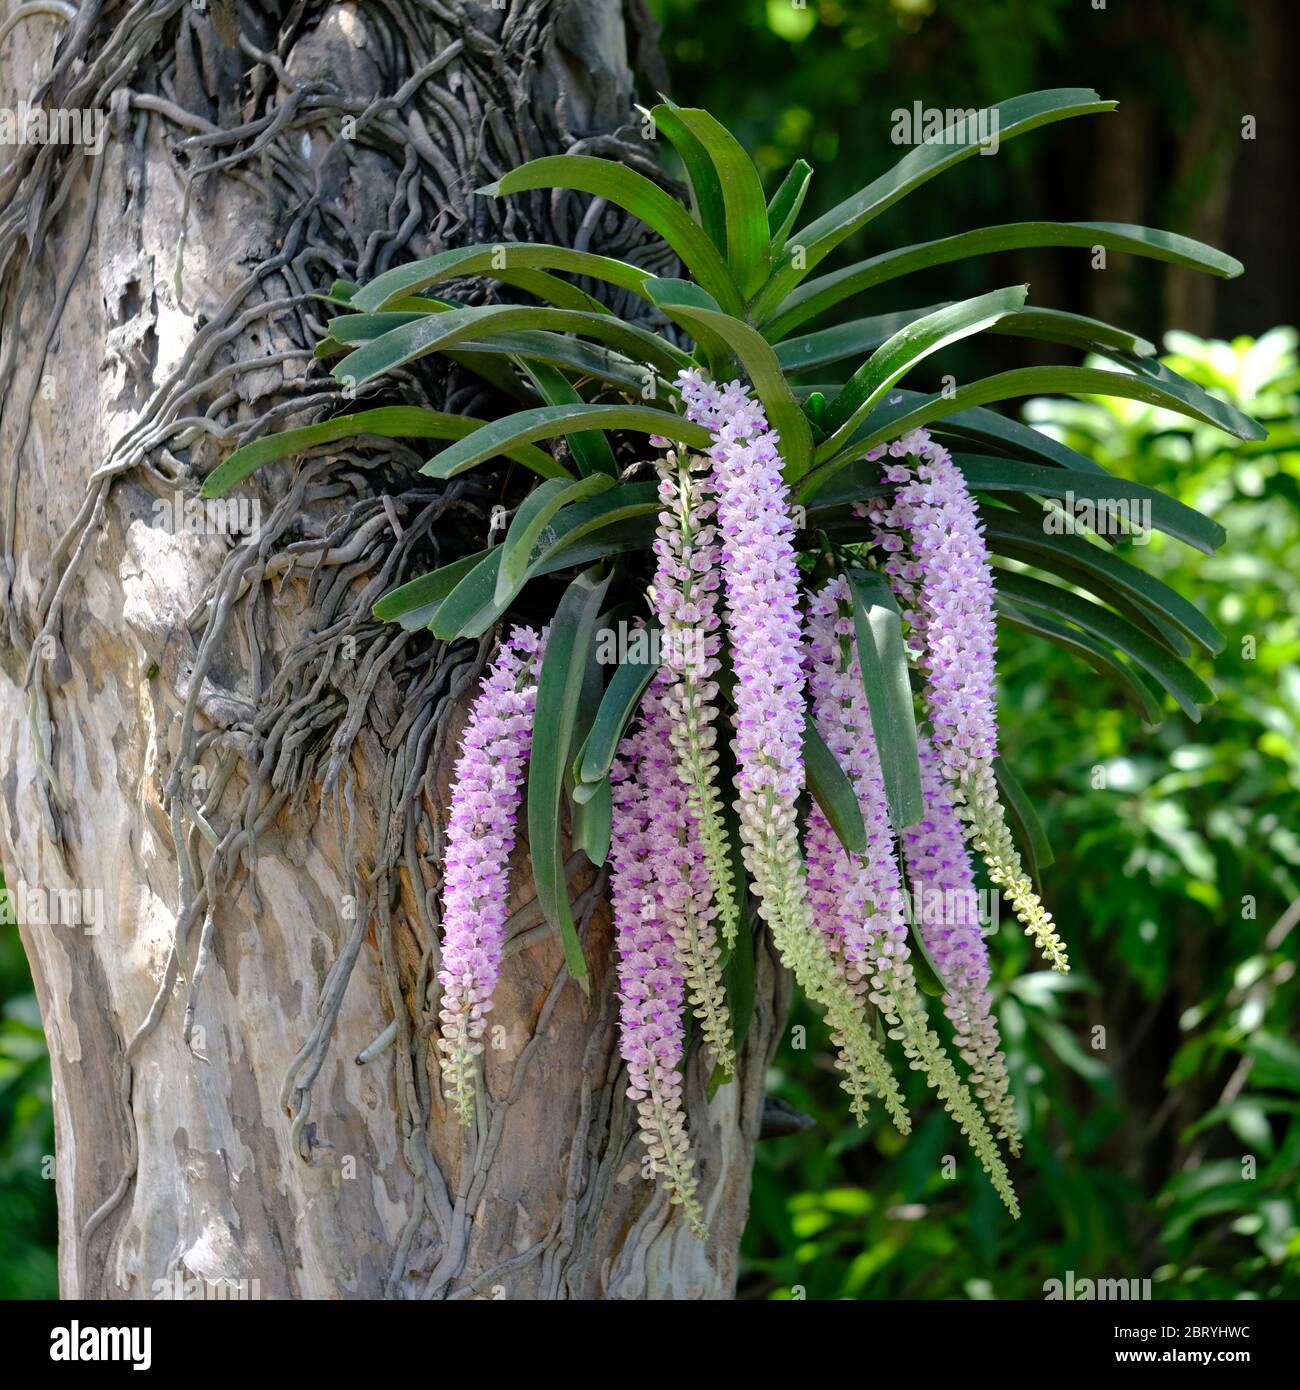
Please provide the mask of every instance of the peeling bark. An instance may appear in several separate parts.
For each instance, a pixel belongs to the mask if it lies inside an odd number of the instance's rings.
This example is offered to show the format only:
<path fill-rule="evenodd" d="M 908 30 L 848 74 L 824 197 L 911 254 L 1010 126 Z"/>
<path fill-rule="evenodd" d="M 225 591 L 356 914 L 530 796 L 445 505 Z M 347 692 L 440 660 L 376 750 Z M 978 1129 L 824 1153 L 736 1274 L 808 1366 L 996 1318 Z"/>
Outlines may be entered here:
<path fill-rule="evenodd" d="M 768 1060 L 784 1002 L 784 978 L 760 948 L 757 1010 L 736 1080 L 707 1103 L 698 1055 L 689 1062 L 688 1104 L 711 1240 L 702 1246 L 640 1173 L 641 1150 L 618 1056 L 604 880 L 574 865 L 573 887 L 594 979 L 589 1001 L 571 984 L 531 897 L 525 850 L 514 865 L 518 897 L 477 1124 L 463 1133 L 439 1093 L 436 1059 L 437 888 L 448 773 L 466 703 L 489 649 L 450 648 L 374 623 L 368 609 L 382 590 L 480 542 L 487 510 L 515 481 L 411 482 L 421 458 L 401 446 L 333 448 L 249 482 L 262 514 L 252 537 L 197 534 L 176 523 L 174 502 L 245 438 L 337 410 L 337 387 L 310 357 L 323 314 L 312 292 L 466 240 L 531 237 L 586 244 L 659 268 L 640 228 L 581 198 L 539 196 L 497 205 L 470 192 L 520 160 L 560 149 L 609 153 L 656 170 L 631 121 L 632 72 L 654 66 L 615 0 L 518 0 L 506 11 L 474 3 L 83 3 L 74 21 L 36 14 L 0 46 L 0 102 L 12 107 L 36 89 L 45 105 L 104 110 L 112 131 L 100 152 L 21 146 L 0 174 L 0 623 L 0 850 L 10 887 L 25 886 L 29 920 L 23 928 L 54 1064 L 62 1290 L 67 1296 L 153 1297 L 161 1280 L 256 1281 L 261 1297 L 723 1298 L 732 1296 Z M 403 373 L 401 399 L 464 411 L 495 409 L 474 377 L 441 365 Z M 73 888 L 103 910 L 90 929 L 70 921 Z M 395 1041 L 362 1066 L 354 1059 L 392 1027 Z"/>

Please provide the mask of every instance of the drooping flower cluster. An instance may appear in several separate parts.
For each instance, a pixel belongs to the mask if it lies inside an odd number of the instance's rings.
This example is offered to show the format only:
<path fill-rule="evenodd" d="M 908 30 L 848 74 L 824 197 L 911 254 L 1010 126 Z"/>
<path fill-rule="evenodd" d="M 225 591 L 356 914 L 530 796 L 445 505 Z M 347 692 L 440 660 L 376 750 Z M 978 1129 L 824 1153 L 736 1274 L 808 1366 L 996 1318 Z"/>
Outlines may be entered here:
<path fill-rule="evenodd" d="M 629 1071 L 629 1096 L 637 1103 L 642 1137 L 647 1146 L 650 1173 L 664 1173 L 672 1202 L 682 1206 L 694 1231 L 705 1235 L 681 1103 L 684 1032 L 683 1003 L 688 989 L 710 1046 L 731 1067 L 730 1023 L 716 974 L 718 952 L 713 925 L 715 909 L 696 816 L 677 771 L 672 739 L 673 717 L 665 697 L 672 678 L 662 671 L 652 682 L 641 703 L 639 727 L 623 739 L 612 772 L 611 886 L 617 939 L 622 1054 Z"/>
<path fill-rule="evenodd" d="M 803 733 L 805 718 L 803 655 L 794 526 L 775 433 L 769 429 L 765 415 L 739 381 L 719 389 L 695 372 L 683 372 L 678 378 L 687 417 L 710 428 L 714 442 L 710 450 L 721 533 L 726 625 L 735 679 L 734 748 L 743 857 L 777 949 L 807 995 L 823 1007 L 837 1049 L 852 1112 L 862 1122 L 870 1092 L 878 1095 L 903 1133 L 910 1127 L 900 1089 L 812 918 L 797 833 L 796 803 L 804 788 Z"/>
<path fill-rule="evenodd" d="M 846 580 L 837 578 L 811 597 L 808 626 L 810 683 L 814 717 L 820 732 L 855 790 L 867 834 L 867 850 L 860 855 L 846 851 L 819 807 L 811 808 L 805 840 L 812 907 L 851 987 L 867 996 L 882 1014 L 891 1038 L 901 1044 L 910 1064 L 923 1072 L 971 1143 L 974 1152 L 1013 1214 L 1019 1210 L 1006 1168 L 984 1118 L 928 1020 L 910 961 L 905 899 L 878 752 L 865 696 Z M 1002 1122 L 987 1105 L 991 1119 Z"/>
<path fill-rule="evenodd" d="M 661 670 L 669 676 L 661 689 L 677 770 L 696 821 L 724 939 L 729 950 L 736 944 L 739 912 L 717 778 L 716 732 L 718 687 L 719 618 L 716 611 L 720 584 L 712 481 L 704 472 L 708 462 L 683 452 L 667 452 L 659 461 L 659 496 L 662 506 L 654 546 L 658 567 L 648 595 L 661 628 Z M 709 1038 L 725 1069 L 730 1071 L 730 1045 L 724 1038 Z M 702 986 L 706 994 L 721 990 L 720 974 L 715 968 Z M 695 972 L 703 977 L 704 963 L 696 961 Z"/>
<path fill-rule="evenodd" d="M 476 699 L 465 730 L 453 780 L 444 875 L 443 942 L 439 979 L 442 989 L 440 1046 L 443 1081 L 463 1124 L 472 1118 L 476 1061 L 500 969 L 508 900 L 508 861 L 514 845 L 520 794 L 532 740 L 538 669 L 544 639 L 527 627 L 517 627 L 502 645 Z"/>
<path fill-rule="evenodd" d="M 904 862 L 912 885 L 913 908 L 920 935 L 944 987 L 943 1008 L 953 1027 L 956 1046 L 971 1072 L 972 1083 L 1000 1137 L 1007 1140 L 1011 1153 L 1019 1153 L 1020 1135 L 989 989 L 991 969 L 970 853 L 933 745 L 922 734 L 918 744 L 924 810 L 922 819 L 902 832 Z"/>
<path fill-rule="evenodd" d="M 984 854 L 991 873 L 1058 969 L 1067 963 L 1059 939 L 1020 866 L 997 796 L 993 588 L 978 514 L 958 468 L 922 430 L 892 444 L 886 476 L 898 489 L 867 512 L 917 647 L 931 732 L 919 740 L 924 814 L 899 832 L 891 820 L 846 579 L 833 579 L 803 602 L 796 536 L 777 435 L 740 381 L 717 387 L 691 370 L 678 377 L 685 413 L 713 437 L 704 459 L 660 443 L 656 571 L 648 596 L 659 627 L 659 666 L 621 740 L 609 778 L 609 858 L 617 950 L 622 1054 L 646 1152 L 646 1174 L 658 1174 L 695 1233 L 706 1235 L 682 1099 L 687 1007 L 698 1020 L 704 1046 L 723 1073 L 735 1071 L 734 1035 L 723 978 L 724 950 L 753 950 L 741 931 L 745 884 L 736 884 L 719 774 L 720 652 L 725 631 L 740 854 L 758 910 L 783 961 L 826 1017 L 852 1112 L 861 1123 L 874 1094 L 903 1134 L 911 1128 L 904 1097 L 877 1034 L 900 1045 L 910 1067 L 925 1074 L 1013 1215 L 1019 1208 L 997 1141 L 1018 1153 L 1020 1138 L 989 990 L 991 973 L 968 841 Z M 506 869 L 530 739 L 542 639 L 518 628 L 501 650 L 474 709 L 457 769 L 447 855 L 442 1020 L 443 1077 L 463 1121 L 471 1119 L 476 1059 L 500 963 L 507 896 Z M 805 740 L 818 734 L 844 775 L 867 834 L 862 853 L 848 851 L 820 803 L 806 805 Z M 932 1028 L 912 952 L 918 941 L 938 977 L 967 1082 Z M 831 807 L 823 777 L 812 789 Z"/>
<path fill-rule="evenodd" d="M 951 455 L 920 428 L 889 444 L 885 480 L 899 485 L 893 497 L 867 506 L 878 544 L 889 554 L 884 565 L 921 647 L 920 664 L 926 678 L 926 701 L 937 757 L 958 813 L 987 864 L 991 882 L 1001 888 L 1046 959 L 1064 974 L 1069 960 L 1051 917 L 1022 867 L 998 797 L 994 767 L 997 751 L 995 640 L 996 622 L 992 573 L 976 503 Z"/>

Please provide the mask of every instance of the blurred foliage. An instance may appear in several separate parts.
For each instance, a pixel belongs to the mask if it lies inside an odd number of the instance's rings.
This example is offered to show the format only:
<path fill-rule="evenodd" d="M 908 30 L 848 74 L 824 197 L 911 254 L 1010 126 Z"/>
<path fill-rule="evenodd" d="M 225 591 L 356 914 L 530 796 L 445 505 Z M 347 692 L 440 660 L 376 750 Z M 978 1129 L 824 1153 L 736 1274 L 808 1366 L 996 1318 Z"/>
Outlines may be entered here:
<path fill-rule="evenodd" d="M 50 1157 L 54 1151 L 50 1067 L 32 983 L 16 927 L 0 925 L 0 1299 L 54 1298 L 58 1292 L 55 1250 L 57 1235 L 55 1188 Z M 0 892 L 4 889 L 4 877 L 0 871 Z"/>
<path fill-rule="evenodd" d="M 1294 329 L 1278 329 L 1257 341 L 1209 342 L 1170 333 L 1166 362 L 1269 424 L 1270 440 L 1246 449 L 1171 414 L 1126 401 L 1030 401 L 1025 416 L 1117 473 L 1163 489 L 1221 521 L 1230 539 L 1210 558 L 1157 534 L 1134 560 L 1201 605 L 1227 635 L 1227 650 L 1201 670 L 1220 695 L 1195 727 L 1173 712 L 1159 730 L 1145 729 L 1094 672 L 1055 648 L 1005 630 L 1001 653 L 1004 754 L 1039 805 L 1057 856 L 1044 887 L 1070 946 L 1074 973 L 1064 980 L 1038 969 L 1014 926 L 1005 921 L 993 947 L 1010 1073 L 1027 1125 L 1026 1155 L 1013 1166 L 1025 1209 L 1020 1223 L 1008 1222 L 946 1117 L 914 1085 L 919 1135 L 906 1146 L 877 1121 L 861 1132 L 845 1131 L 824 1041 L 811 1017 L 806 1051 L 782 1044 L 773 1073 L 776 1094 L 816 1118 L 815 1130 L 760 1145 L 742 1291 L 753 1297 L 903 1297 L 1040 1298 L 1047 1278 L 1152 1278 L 1154 1297 L 1300 1296 L 1300 1049 L 1295 1040 L 1300 880 L 1300 378 Z M 943 1156 L 955 1155 L 955 1177 L 944 1177 Z"/>
<path fill-rule="evenodd" d="M 1205 90 L 1188 72 L 1188 34 L 1204 35 L 1228 66 L 1245 53 L 1246 25 L 1240 0 L 1151 0 L 1099 10 L 1083 0 L 684 0 L 648 0 L 662 28 L 661 42 L 676 102 L 715 111 L 754 156 L 770 193 L 796 157 L 815 166 L 806 211 L 818 215 L 857 191 L 908 152 L 892 143 L 893 112 L 921 105 L 946 111 L 988 105 L 1037 88 L 1090 86 L 1121 103 L 1121 114 L 1146 163 L 1101 145 L 1104 120 L 1065 122 L 1008 143 L 992 158 L 976 158 L 944 175 L 942 190 L 905 199 L 845 244 L 841 263 L 977 225 L 1045 218 L 1138 221 L 1195 235 L 1203 232 L 1195 214 L 1220 196 L 1227 166 L 1185 145 Z M 1095 281 L 1085 256 L 1056 251 L 977 258 L 933 271 L 935 291 L 926 302 L 967 297 L 1019 279 L 1030 281 L 1035 301 L 1094 314 Z M 1122 285 L 1123 313 L 1112 300 L 1101 315 L 1154 338 L 1163 328 L 1163 267 L 1120 256 L 1110 272 Z M 872 314 L 908 307 L 897 295 L 915 288 L 885 284 L 872 293 Z M 966 358 L 953 357 L 959 377 Z"/>

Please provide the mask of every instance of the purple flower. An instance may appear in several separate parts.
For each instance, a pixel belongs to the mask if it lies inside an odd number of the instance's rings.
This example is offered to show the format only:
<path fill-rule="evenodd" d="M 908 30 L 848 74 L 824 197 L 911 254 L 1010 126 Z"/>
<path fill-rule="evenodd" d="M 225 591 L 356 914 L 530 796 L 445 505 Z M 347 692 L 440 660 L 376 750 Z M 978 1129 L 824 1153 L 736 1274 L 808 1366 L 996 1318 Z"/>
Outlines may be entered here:
<path fill-rule="evenodd" d="M 977 1157 L 1014 1215 L 1019 1213 L 1013 1188 L 987 1124 L 931 1025 L 911 966 L 905 900 L 876 742 L 870 719 L 852 621 L 849 588 L 844 578 L 836 578 L 810 600 L 808 628 L 810 685 L 817 728 L 854 789 L 867 833 L 867 850 L 861 855 L 848 853 L 817 806 L 810 809 L 806 838 L 810 903 L 848 983 L 881 1011 L 892 1039 L 900 1042 L 910 1063 L 921 1070 L 967 1136 Z"/>
<path fill-rule="evenodd" d="M 718 953 L 712 926 L 713 909 L 708 874 L 700 852 L 697 827 L 677 772 L 670 737 L 672 722 L 663 697 L 669 678 L 660 672 L 642 699 L 639 728 L 623 738 L 610 778 L 612 787 L 611 884 L 618 958 L 621 1052 L 629 1071 L 629 1097 L 637 1103 L 641 1134 L 647 1147 L 651 1172 L 665 1174 L 671 1202 L 681 1205 L 695 1234 L 706 1237 L 680 1098 L 684 1035 L 683 1007 L 688 985 L 694 986 L 693 1003 L 701 993 L 710 1031 L 723 1030 L 730 1049 L 730 1026 L 719 990 L 716 998 L 705 992 L 686 961 L 692 955 L 714 965 Z"/>
<path fill-rule="evenodd" d="M 912 888 L 913 909 L 922 940 L 944 987 L 943 1005 L 954 1030 L 954 1042 L 971 1071 L 972 1081 L 993 1124 L 1015 1154 L 1020 1152 L 1020 1136 L 989 988 L 991 972 L 986 940 L 981 930 L 978 894 L 965 833 L 955 810 L 934 747 L 922 736 L 919 745 L 924 812 L 921 820 L 903 832 L 903 854 Z"/>
<path fill-rule="evenodd" d="M 720 388 L 690 370 L 678 376 L 687 417 L 709 428 L 714 442 L 710 450 L 721 534 L 726 627 L 735 678 L 734 749 L 738 768 L 737 791 L 743 857 L 778 952 L 807 995 L 825 1009 L 855 1117 L 863 1121 L 870 1091 L 881 1096 L 902 1131 L 908 1124 L 899 1089 L 857 1005 L 812 920 L 797 835 L 796 802 L 803 789 L 804 676 L 795 534 L 776 436 L 761 410 L 738 380 Z"/>
<path fill-rule="evenodd" d="M 926 705 L 933 731 L 934 749 L 957 811 L 986 862 L 992 883 L 1001 888 L 1046 959 L 1061 973 L 1068 971 L 1068 958 L 1052 920 L 1024 872 L 999 801 L 993 765 L 998 753 L 996 694 L 996 609 L 992 569 L 976 503 L 948 452 L 920 428 L 889 445 L 889 456 L 910 462 L 890 465 L 886 476 L 901 483 L 893 498 L 872 502 L 865 511 L 875 526 L 875 540 L 887 554 L 884 566 L 921 648 L 920 667 L 926 677 Z M 910 543 L 902 550 L 897 545 L 900 536 Z"/>
<path fill-rule="evenodd" d="M 525 627 L 514 629 L 499 651 L 470 713 L 452 783 L 443 888 L 444 941 L 438 977 L 443 990 L 440 1013 L 443 1081 L 463 1124 L 469 1124 L 473 1111 L 475 1065 L 499 973 L 509 892 L 508 863 L 515 840 L 515 823 L 532 736 L 538 666 L 544 638 Z"/>

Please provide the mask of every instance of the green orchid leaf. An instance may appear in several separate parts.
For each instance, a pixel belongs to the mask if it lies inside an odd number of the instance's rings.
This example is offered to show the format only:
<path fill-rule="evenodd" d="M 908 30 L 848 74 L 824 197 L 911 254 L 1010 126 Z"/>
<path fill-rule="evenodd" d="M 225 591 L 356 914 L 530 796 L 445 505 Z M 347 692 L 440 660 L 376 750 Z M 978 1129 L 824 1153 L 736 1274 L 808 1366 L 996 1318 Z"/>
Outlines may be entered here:
<path fill-rule="evenodd" d="M 1091 89 L 1054 89 L 1016 97 L 958 120 L 945 129 L 941 139 L 918 144 L 889 171 L 800 231 L 798 242 L 787 247 L 753 306 L 755 319 L 762 323 L 778 310 L 792 289 L 843 241 L 931 178 L 979 153 L 994 133 L 1000 143 L 1053 122 L 1079 115 L 1109 112 L 1117 103 L 1100 99 Z"/>
<path fill-rule="evenodd" d="M 790 232 L 802 208 L 810 185 L 813 172 L 812 166 L 801 158 L 794 162 L 768 205 L 768 224 L 770 239 L 770 255 L 774 259 L 780 256 L 784 249 Z"/>
<path fill-rule="evenodd" d="M 428 461 L 420 471 L 445 480 L 501 453 L 504 449 L 586 430 L 624 429 L 675 439 L 693 448 L 706 449 L 712 440 L 707 429 L 676 415 L 647 406 L 588 404 L 545 406 L 519 412 L 484 426 Z"/>
<path fill-rule="evenodd" d="M 918 821 L 924 812 L 915 713 L 900 611 L 885 575 L 873 571 L 851 570 L 847 574 L 853 602 L 853 621 L 862 675 L 892 824 L 898 832 Z"/>
<path fill-rule="evenodd" d="M 501 280 L 501 274 L 524 270 L 557 270 L 605 282 L 639 295 L 649 271 L 608 257 L 540 243 L 508 242 L 500 244 L 455 248 L 428 259 L 392 268 L 361 287 L 351 286 L 351 294 L 344 300 L 363 312 L 374 312 L 391 307 L 393 303 L 417 291 L 452 278 L 483 275 Z"/>
<path fill-rule="evenodd" d="M 636 360 L 643 360 L 660 372 L 672 375 L 690 360 L 659 336 L 608 315 L 537 306 L 487 305 L 425 315 L 399 325 L 359 347 L 332 370 L 333 377 L 354 388 L 430 353 L 460 346 L 477 338 L 489 339 L 494 332 L 524 329 L 548 329 L 597 338 Z"/>
<path fill-rule="evenodd" d="M 921 360 L 955 342 L 972 335 L 1023 306 L 1028 287 L 1022 284 L 986 294 L 942 308 L 899 329 L 861 366 L 830 405 L 827 418 L 832 434 L 817 450 L 816 456 L 819 461 L 836 455 L 883 395 Z"/>
<path fill-rule="evenodd" d="M 1040 611 L 1055 619 L 1073 624 L 1092 637 L 1116 647 L 1150 675 L 1165 689 L 1193 722 L 1200 721 L 1200 706 L 1212 703 L 1213 694 L 1200 678 L 1179 660 L 1122 617 L 1069 591 L 1028 576 L 998 569 L 994 577 L 998 591 L 1008 596 L 1017 607 Z"/>
<path fill-rule="evenodd" d="M 866 853 L 867 845 L 866 831 L 856 793 L 848 778 L 809 717 L 805 723 L 802 746 L 808 789 L 846 850 L 856 854 Z"/>
<path fill-rule="evenodd" d="M 494 184 L 477 191 L 483 195 L 500 197 L 539 189 L 566 188 L 602 197 L 636 216 L 657 232 L 677 254 L 695 280 L 715 296 L 728 312 L 743 312 L 743 299 L 724 259 L 704 231 L 671 196 L 642 174 L 614 161 L 579 154 L 541 157 L 509 172 Z"/>
<path fill-rule="evenodd" d="M 812 438 L 808 421 L 792 393 L 772 349 L 754 329 L 727 314 L 699 307 L 677 291 L 677 282 L 660 281 L 649 284 L 648 289 L 657 304 L 673 319 L 691 332 L 706 332 L 727 344 L 739 360 L 765 410 L 769 423 L 779 435 L 787 480 L 794 481 L 806 472 L 812 460 Z"/>
<path fill-rule="evenodd" d="M 613 451 L 604 433 L 599 431 L 573 433 L 566 437 L 580 473 L 585 477 L 594 474 L 602 474 L 616 480 L 619 472 Z M 586 402 L 565 376 L 548 364 L 517 356 L 516 360 L 547 405 L 582 405 Z"/>
<path fill-rule="evenodd" d="M 725 210 L 727 264 L 745 299 L 756 293 L 766 280 L 770 266 L 770 235 L 766 205 L 758 173 L 749 155 L 730 132 L 705 110 L 677 107 L 673 114 L 694 136 L 714 166 Z"/>
<path fill-rule="evenodd" d="M 565 506 L 615 487 L 614 480 L 603 474 L 594 474 L 579 481 L 549 480 L 542 483 L 520 504 L 503 543 L 493 602 L 500 605 L 516 593 L 523 584 L 535 549 L 555 515 Z"/>
<path fill-rule="evenodd" d="M 569 973 L 589 995 L 588 971 L 569 902 L 563 859 L 560 821 L 564 781 L 593 632 L 610 579 L 595 567 L 580 574 L 567 588 L 551 622 L 537 688 L 534 724 L 545 735 L 535 738 L 529 763 L 527 810 L 529 845 L 538 900 L 547 921 L 561 938 Z"/>
<path fill-rule="evenodd" d="M 214 469 L 204 482 L 201 495 L 208 498 L 222 497 L 236 484 L 266 464 L 324 444 L 365 437 L 458 440 L 471 436 L 485 424 L 476 418 L 407 406 L 388 406 L 337 417 L 316 424 L 268 435 L 242 446 Z M 524 444 L 509 447 L 503 455 L 545 477 L 567 476 L 567 472 L 542 450 Z"/>
<path fill-rule="evenodd" d="M 982 228 L 924 243 L 896 249 L 843 268 L 803 284 L 780 303 L 763 323 L 765 334 L 773 340 L 783 337 L 796 327 L 859 293 L 910 273 L 990 253 L 1052 247 L 1114 250 L 1201 271 L 1223 278 L 1233 278 L 1243 273 L 1241 262 L 1191 238 L 1136 225 L 1100 222 L 1044 222 L 1006 224 Z"/>

